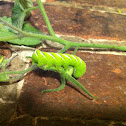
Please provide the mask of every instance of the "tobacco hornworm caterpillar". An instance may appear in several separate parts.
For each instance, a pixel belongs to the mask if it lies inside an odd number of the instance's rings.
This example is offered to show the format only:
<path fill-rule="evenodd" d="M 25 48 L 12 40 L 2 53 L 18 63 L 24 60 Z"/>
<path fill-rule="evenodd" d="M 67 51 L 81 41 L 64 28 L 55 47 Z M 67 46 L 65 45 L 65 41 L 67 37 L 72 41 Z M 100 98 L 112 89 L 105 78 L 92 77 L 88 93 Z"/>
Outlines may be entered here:
<path fill-rule="evenodd" d="M 72 66 L 74 69 L 73 76 L 76 78 L 78 78 L 82 76 L 86 71 L 86 65 L 84 61 L 80 58 L 74 55 L 68 54 L 57 53 L 49 52 L 43 52 L 39 50 L 37 50 L 33 53 L 32 58 L 32 64 L 37 63 L 38 63 L 38 67 L 45 65 L 48 67 L 55 66 L 57 70 L 61 68 L 62 67 L 63 67 L 65 71 L 69 66 Z"/>

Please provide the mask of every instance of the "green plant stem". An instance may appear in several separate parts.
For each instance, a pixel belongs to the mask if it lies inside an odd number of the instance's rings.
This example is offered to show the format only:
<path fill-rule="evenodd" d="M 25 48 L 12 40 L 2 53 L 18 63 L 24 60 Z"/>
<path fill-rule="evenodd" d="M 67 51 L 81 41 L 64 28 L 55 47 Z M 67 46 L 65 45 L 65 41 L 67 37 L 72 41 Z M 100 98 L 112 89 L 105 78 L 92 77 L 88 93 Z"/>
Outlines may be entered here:
<path fill-rule="evenodd" d="M 71 46 L 69 45 L 65 46 L 57 53 L 62 53 L 69 49 Z"/>
<path fill-rule="evenodd" d="M 55 89 L 44 90 L 40 93 L 49 92 L 59 91 L 63 89 L 64 89 L 66 83 L 65 78 L 61 76 L 61 86 Z"/>
<path fill-rule="evenodd" d="M 4 25 L 5 25 L 17 31 L 23 35 L 23 31 L 20 29 L 12 25 L 4 20 L 0 17 L 0 21 L 2 21 Z M 23 37 L 23 36 L 22 35 L 22 37 Z M 1 40 L 0 39 L 0 41 L 1 41 Z"/>
<path fill-rule="evenodd" d="M 37 6 L 35 7 L 29 8 L 24 10 L 25 13 L 31 11 L 32 10 L 39 9 L 39 7 Z"/>
<path fill-rule="evenodd" d="M 75 55 L 79 47 L 78 45 L 76 48 L 75 46 L 75 49 L 73 53 L 73 55 Z"/>
<path fill-rule="evenodd" d="M 5 42 L 9 40 L 18 39 L 23 37 L 20 35 L 14 35 L 10 37 L 6 36 L 7 37 L 0 37 L 0 42 Z"/>
<path fill-rule="evenodd" d="M 33 65 L 27 69 L 22 71 L 8 71 L 1 73 L 0 74 L 0 75 L 4 73 L 5 74 L 24 74 L 36 69 L 37 67 L 37 65 L 35 64 Z"/>
<path fill-rule="evenodd" d="M 68 73 L 67 72 L 63 72 L 65 71 L 61 69 L 61 70 L 58 71 L 62 77 L 63 77 L 67 80 L 71 82 L 73 84 L 81 89 L 85 92 L 90 96 L 91 96 L 91 97 L 96 99 L 98 97 L 94 97 L 85 87 L 74 78 Z"/>
<path fill-rule="evenodd" d="M 70 72 L 66 71 L 63 70 L 65 69 L 59 69 L 58 72 L 56 68 L 52 66 L 52 67 L 46 69 L 44 70 L 49 70 L 56 71 L 60 74 L 62 78 L 64 78 L 69 81 L 76 86 L 80 88 L 90 96 L 91 96 L 91 97 L 96 99 L 98 97 L 94 97 L 85 87 L 74 78 L 72 77 Z M 72 70 L 74 68 L 68 67 Z M 47 90 L 44 91 L 42 91 L 42 93 L 46 91 Z M 55 90 L 55 89 L 54 88 L 54 90 Z M 52 90 L 51 89 L 51 91 L 52 91 Z M 48 92 L 49 91 L 47 91 L 47 92 Z"/>
<path fill-rule="evenodd" d="M 36 0 L 38 1 L 38 5 L 41 12 L 45 21 L 48 28 L 49 32 L 51 36 L 55 36 L 55 34 L 49 20 L 44 8 L 42 3 L 41 0 Z"/>
<path fill-rule="evenodd" d="M 50 40 L 56 42 L 57 42 L 64 45 L 65 46 L 62 52 L 67 50 L 68 48 L 73 47 L 84 47 L 97 48 L 101 48 L 114 49 L 124 51 L 126 51 L 126 46 L 122 46 L 110 45 L 102 44 L 88 43 L 81 43 L 68 41 L 57 37 L 50 36 L 37 34 L 29 33 L 25 33 L 26 36 L 35 37 L 41 38 L 46 40 Z"/>
<path fill-rule="evenodd" d="M 103 44 L 87 43 L 83 43 L 73 42 L 62 39 L 55 36 L 51 36 L 38 34 L 25 32 L 19 29 L 5 21 L 0 17 L 0 21 L 1 21 L 6 25 L 19 32 L 22 36 L 20 36 L 20 38 L 23 37 L 34 37 L 43 39 L 47 40 L 51 40 L 51 41 L 60 43 L 60 44 L 64 45 L 64 48 L 59 52 L 63 52 L 65 51 L 71 47 L 82 47 L 97 48 L 101 48 L 114 49 L 122 51 L 126 51 L 126 46 L 109 45 Z M 3 40 L 3 36 L 2 39 L 0 37 L 0 41 L 1 41 Z M 13 39 L 12 37 L 11 39 Z"/>
<path fill-rule="evenodd" d="M 69 81 L 76 86 L 80 88 L 90 96 L 91 96 L 91 97 L 96 99 L 98 97 L 94 97 L 85 87 L 74 78 L 71 76 L 67 74 L 64 74 L 65 78 Z"/>

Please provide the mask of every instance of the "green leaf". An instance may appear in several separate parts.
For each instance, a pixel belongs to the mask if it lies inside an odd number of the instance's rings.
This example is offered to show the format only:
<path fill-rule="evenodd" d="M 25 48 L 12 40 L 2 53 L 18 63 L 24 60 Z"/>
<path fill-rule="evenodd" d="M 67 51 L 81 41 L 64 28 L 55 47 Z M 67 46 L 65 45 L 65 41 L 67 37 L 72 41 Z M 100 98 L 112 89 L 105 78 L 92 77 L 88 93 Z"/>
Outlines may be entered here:
<path fill-rule="evenodd" d="M 9 31 L 16 33 L 18 32 L 14 30 L 9 27 L 4 25 L 3 24 L 1 21 L 0 24 L 1 24 L 4 26 L 1 27 L 0 31 L 8 32 Z M 10 17 L 8 19 L 5 15 L 2 19 L 3 19 L 7 22 L 12 25 L 12 21 Z"/>
<path fill-rule="evenodd" d="M 14 6 L 12 10 L 12 17 L 11 15 L 12 20 L 12 24 L 16 27 L 20 29 L 22 29 L 24 21 L 25 15 L 27 14 L 25 14 L 23 9 L 20 4 L 19 2 L 19 4 Z"/>
<path fill-rule="evenodd" d="M 21 45 L 32 46 L 40 44 L 42 41 L 43 40 L 39 38 L 25 37 L 24 38 L 11 40 L 8 41 L 9 43 Z M 0 37 L 5 37 L 5 38 L 9 37 L 13 37 L 14 35 L 18 35 L 16 34 L 15 34 L 14 30 L 13 30 L 10 28 L 6 26 L 3 26 L 0 30 Z M 42 32 L 37 29 L 33 28 L 35 27 L 30 26 L 30 24 L 28 23 L 24 23 L 23 25 L 23 29 L 21 30 L 32 33 L 43 34 Z M 3 17 L 4 20 L 11 24 L 12 24 L 11 18 Z M 1 21 L 0 23 L 2 23 Z"/>
<path fill-rule="evenodd" d="M 4 73 L 1 73 L 0 76 L 0 82 L 5 82 L 9 80 L 10 79 L 8 75 Z"/>
<path fill-rule="evenodd" d="M 33 3 L 32 0 L 19 0 L 20 3 L 24 9 L 32 8 L 33 7 Z"/>
<path fill-rule="evenodd" d="M 33 4 L 32 0 L 19 0 L 19 1 L 22 6 L 22 8 L 26 9 L 34 7 L 33 6 Z M 25 18 L 26 20 L 31 14 L 30 10 L 29 12 L 26 13 Z"/>
<path fill-rule="evenodd" d="M 4 26 L 2 26 L 0 30 L 4 30 L 5 32 L 5 28 L 7 32 L 10 28 L 9 27 L 4 25 L 3 24 L 1 21 L 0 24 L 1 24 Z M 12 24 L 12 22 L 11 18 L 7 18 L 5 15 L 2 19 L 11 24 Z"/>
<path fill-rule="evenodd" d="M 40 44 L 42 41 L 43 40 L 39 38 L 25 37 L 20 39 L 10 40 L 9 42 L 14 44 L 23 45 L 31 46 Z M 43 34 L 42 32 L 37 29 L 36 29 L 33 27 L 28 24 L 30 23 L 25 23 L 23 27 L 23 31 L 34 33 Z"/>
<path fill-rule="evenodd" d="M 1 65 L 4 59 L 4 56 L 0 56 L 0 68 L 1 66 Z"/>
<path fill-rule="evenodd" d="M 0 30 L 3 26 L 4 25 L 0 23 Z"/>
<path fill-rule="evenodd" d="M 25 12 L 24 10 L 30 8 L 34 7 L 33 6 L 32 0 L 15 0 L 15 2 L 14 6 L 12 10 L 12 17 L 11 15 L 12 20 L 12 24 L 16 27 L 20 29 L 22 29 L 24 21 L 24 19 L 26 19 L 30 16 L 31 12 L 30 11 L 26 13 Z"/>
<path fill-rule="evenodd" d="M 1 30 L 0 28 L 0 37 L 10 37 L 16 34 L 13 34 L 15 33 L 10 32 L 5 29 L 3 29 Z"/>

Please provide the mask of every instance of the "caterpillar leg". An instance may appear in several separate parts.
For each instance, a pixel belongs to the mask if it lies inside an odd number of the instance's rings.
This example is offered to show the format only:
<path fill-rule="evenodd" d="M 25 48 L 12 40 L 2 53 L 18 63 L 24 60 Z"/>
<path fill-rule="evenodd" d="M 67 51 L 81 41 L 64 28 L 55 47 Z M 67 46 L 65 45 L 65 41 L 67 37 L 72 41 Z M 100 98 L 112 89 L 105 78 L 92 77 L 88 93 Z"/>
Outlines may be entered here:
<path fill-rule="evenodd" d="M 40 92 L 42 93 L 47 92 L 49 92 L 59 91 L 63 89 L 64 89 L 66 83 L 65 78 L 61 76 L 61 86 L 55 89 L 44 90 Z"/>
<path fill-rule="evenodd" d="M 71 66 L 69 66 L 65 71 L 65 73 L 69 74 L 71 77 L 74 71 L 74 68 Z"/>

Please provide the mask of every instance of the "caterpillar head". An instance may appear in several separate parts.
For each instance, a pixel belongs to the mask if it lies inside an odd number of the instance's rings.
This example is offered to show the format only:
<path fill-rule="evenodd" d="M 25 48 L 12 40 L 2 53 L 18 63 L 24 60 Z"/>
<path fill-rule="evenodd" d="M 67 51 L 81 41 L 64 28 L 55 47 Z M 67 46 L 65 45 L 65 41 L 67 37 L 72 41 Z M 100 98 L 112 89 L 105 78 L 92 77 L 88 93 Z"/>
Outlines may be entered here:
<path fill-rule="evenodd" d="M 39 50 L 35 50 L 35 51 L 32 56 L 32 64 L 37 63 L 38 63 L 38 59 L 39 59 L 37 52 Z"/>
<path fill-rule="evenodd" d="M 84 63 L 83 65 L 76 67 L 75 67 L 73 75 L 75 78 L 80 78 L 82 75 L 83 77 L 83 75 L 86 71 L 86 64 Z"/>

